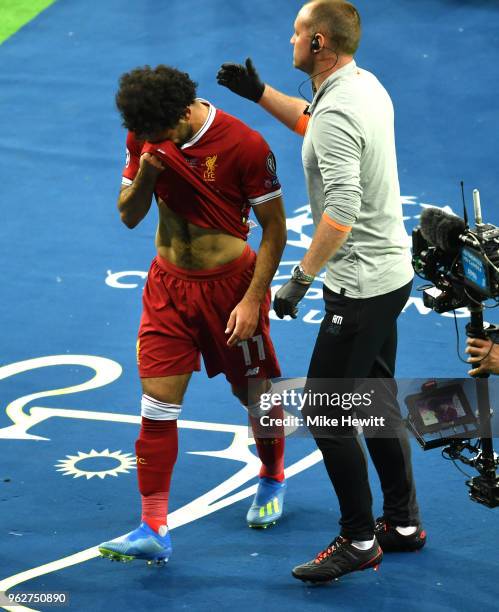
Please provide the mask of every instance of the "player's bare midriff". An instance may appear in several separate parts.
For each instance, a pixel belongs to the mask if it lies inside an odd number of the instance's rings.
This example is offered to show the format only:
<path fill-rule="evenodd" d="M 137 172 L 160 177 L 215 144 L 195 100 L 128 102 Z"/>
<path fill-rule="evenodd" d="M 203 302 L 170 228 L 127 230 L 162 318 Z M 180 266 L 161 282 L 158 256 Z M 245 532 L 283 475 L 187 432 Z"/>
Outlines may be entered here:
<path fill-rule="evenodd" d="M 156 236 L 156 245 L 158 254 L 162 257 L 178 267 L 194 270 L 214 268 L 230 262 L 240 256 L 245 248 L 246 242 L 242 239 L 226 233 L 218 229 L 206 229 L 190 223 L 170 210 L 164 202 L 160 199 L 158 200 L 159 220 Z"/>

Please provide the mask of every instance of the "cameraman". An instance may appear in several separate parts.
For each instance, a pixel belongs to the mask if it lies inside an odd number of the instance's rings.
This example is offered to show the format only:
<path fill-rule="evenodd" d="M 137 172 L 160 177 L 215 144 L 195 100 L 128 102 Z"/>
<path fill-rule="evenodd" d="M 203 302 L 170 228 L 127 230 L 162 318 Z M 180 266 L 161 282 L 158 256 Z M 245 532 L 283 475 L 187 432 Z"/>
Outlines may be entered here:
<path fill-rule="evenodd" d="M 466 360 L 471 363 L 478 364 L 478 366 L 468 371 L 468 374 L 472 376 L 488 373 L 493 374 L 499 374 L 499 345 L 493 343 L 490 339 L 468 338 L 466 352 L 471 356 Z"/>

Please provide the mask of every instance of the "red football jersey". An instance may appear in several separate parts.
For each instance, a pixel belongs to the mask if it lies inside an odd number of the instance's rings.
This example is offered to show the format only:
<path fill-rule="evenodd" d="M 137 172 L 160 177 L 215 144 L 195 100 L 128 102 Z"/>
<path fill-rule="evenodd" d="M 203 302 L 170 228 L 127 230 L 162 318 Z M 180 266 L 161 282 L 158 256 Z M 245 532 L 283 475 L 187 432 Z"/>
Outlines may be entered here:
<path fill-rule="evenodd" d="M 203 100 L 197 99 L 209 105 L 208 116 L 203 126 L 193 138 L 179 148 L 169 142 L 161 143 L 147 143 L 137 140 L 132 132 L 127 133 L 127 160 L 122 183 L 129 186 L 138 172 L 141 154 L 146 151 L 156 155 L 168 165 L 158 178 L 155 189 L 156 194 L 177 214 L 193 224 L 202 227 L 220 229 L 245 240 L 248 232 L 248 216 L 251 206 L 258 205 L 281 195 L 281 187 L 276 174 L 276 162 L 273 154 L 263 137 L 236 118 L 214 107 Z"/>

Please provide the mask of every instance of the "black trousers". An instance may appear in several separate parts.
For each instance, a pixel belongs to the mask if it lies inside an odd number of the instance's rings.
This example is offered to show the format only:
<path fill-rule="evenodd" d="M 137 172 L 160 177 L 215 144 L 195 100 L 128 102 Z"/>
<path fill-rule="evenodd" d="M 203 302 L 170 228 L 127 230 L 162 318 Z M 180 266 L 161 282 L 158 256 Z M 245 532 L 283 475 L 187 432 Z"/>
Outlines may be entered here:
<path fill-rule="evenodd" d="M 412 283 L 387 294 L 365 299 L 355 299 L 335 293 L 324 287 L 326 313 L 317 338 L 307 377 L 306 394 L 318 389 L 324 392 L 324 386 L 341 391 L 362 391 L 362 379 L 378 379 L 378 383 L 365 381 L 377 393 L 376 414 L 385 416 L 383 427 L 364 428 L 366 446 L 379 476 L 384 497 L 383 515 L 396 526 L 409 526 L 420 522 L 413 478 L 409 442 L 396 397 L 397 389 L 394 377 L 397 342 L 396 321 L 410 294 Z M 341 535 L 349 539 L 364 540 L 371 539 L 374 531 L 371 490 L 369 486 L 366 457 L 355 426 L 338 427 L 309 427 L 323 456 L 325 465 L 339 501 L 341 516 Z M 344 407 L 319 407 L 306 403 L 303 409 L 303 416 L 308 419 L 319 414 L 340 419 L 345 413 Z M 362 417 L 368 416 L 365 408 L 358 406 L 355 410 L 355 416 Z"/>

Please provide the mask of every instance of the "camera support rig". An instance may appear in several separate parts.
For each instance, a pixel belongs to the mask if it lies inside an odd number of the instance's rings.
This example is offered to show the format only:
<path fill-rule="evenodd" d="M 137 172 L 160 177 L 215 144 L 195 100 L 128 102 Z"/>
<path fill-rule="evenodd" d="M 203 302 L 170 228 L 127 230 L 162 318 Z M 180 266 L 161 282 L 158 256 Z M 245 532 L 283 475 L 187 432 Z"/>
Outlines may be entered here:
<path fill-rule="evenodd" d="M 479 476 L 469 479 L 466 483 L 470 490 L 469 495 L 472 500 L 492 508 L 499 506 L 499 476 L 496 471 L 499 466 L 499 460 L 494 452 L 493 447 L 491 420 L 492 410 L 491 412 L 488 380 L 489 374 L 480 374 L 475 377 L 478 411 L 478 417 L 480 429 L 480 450 L 473 459 L 464 458 L 460 452 L 456 452 L 455 445 L 451 444 L 444 452 L 449 449 L 448 455 L 450 456 L 454 453 L 455 457 L 471 465 L 479 472 Z M 467 337 L 487 339 L 499 330 L 495 325 L 484 328 L 482 304 L 473 304 L 468 307 L 470 312 L 470 321 L 466 327 Z"/>
<path fill-rule="evenodd" d="M 425 305 L 440 314 L 461 307 L 468 307 L 470 314 L 470 321 L 466 327 L 467 336 L 499 342 L 499 327 L 494 325 L 484 326 L 483 315 L 483 301 L 492 298 L 499 302 L 499 227 L 483 223 L 479 192 L 475 188 L 473 195 L 475 230 L 470 230 L 464 199 L 464 191 L 461 183 L 463 197 L 464 219 L 445 213 L 439 209 L 426 209 L 421 217 L 421 226 L 413 230 L 413 267 L 419 276 L 431 282 L 433 286 L 424 288 L 423 299 Z M 474 446 L 461 437 L 443 439 L 432 447 L 446 445 L 442 453 L 449 458 L 461 461 L 477 470 L 479 474 L 466 482 L 472 500 L 492 508 L 499 506 L 499 461 L 493 449 L 488 373 L 475 376 L 479 429 L 478 443 Z M 465 450 L 472 454 L 471 458 L 463 454 Z"/>

